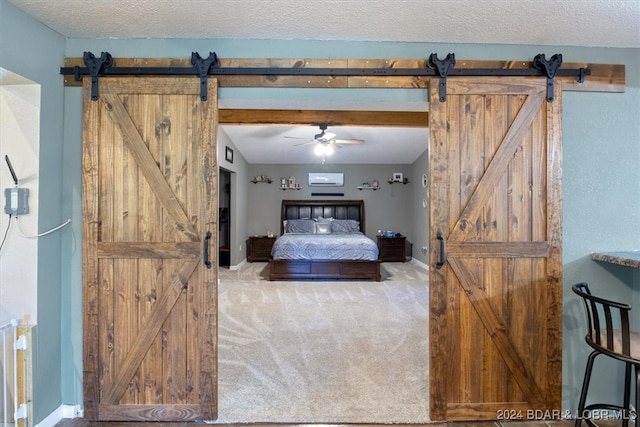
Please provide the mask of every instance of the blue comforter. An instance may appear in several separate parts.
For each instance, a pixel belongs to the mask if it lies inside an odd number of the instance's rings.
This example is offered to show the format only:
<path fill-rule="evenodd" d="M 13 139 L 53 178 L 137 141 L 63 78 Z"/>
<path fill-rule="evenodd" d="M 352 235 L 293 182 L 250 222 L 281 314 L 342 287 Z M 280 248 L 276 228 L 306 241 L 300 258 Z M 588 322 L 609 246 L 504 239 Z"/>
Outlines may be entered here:
<path fill-rule="evenodd" d="M 317 234 L 309 233 L 287 233 L 279 237 L 273 245 L 272 254 L 273 259 L 292 260 L 378 260 L 378 248 L 375 242 L 360 232 L 346 233 Z"/>

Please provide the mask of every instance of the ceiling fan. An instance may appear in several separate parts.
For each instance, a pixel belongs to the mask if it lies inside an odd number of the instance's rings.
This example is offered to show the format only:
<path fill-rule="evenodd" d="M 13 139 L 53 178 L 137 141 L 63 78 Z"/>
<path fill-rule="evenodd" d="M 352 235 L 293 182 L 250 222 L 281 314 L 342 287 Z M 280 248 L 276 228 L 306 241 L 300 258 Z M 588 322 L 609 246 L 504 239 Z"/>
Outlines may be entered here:
<path fill-rule="evenodd" d="M 341 145 L 350 144 L 352 145 L 363 144 L 365 140 L 359 139 L 336 139 L 336 134 L 327 131 L 327 124 L 319 124 L 320 133 L 314 135 L 313 139 L 309 140 L 306 142 L 293 145 L 298 146 L 313 144 L 317 144 L 314 150 L 315 155 L 322 156 L 322 163 L 324 163 L 327 155 L 331 155 L 335 150 L 341 148 Z M 305 138 L 285 136 L 285 138 L 298 139 L 307 139 Z"/>
<path fill-rule="evenodd" d="M 363 144 L 365 140 L 359 139 L 336 139 L 336 134 L 331 132 L 327 132 L 327 124 L 319 124 L 320 133 L 314 135 L 313 139 L 309 140 L 304 143 L 296 144 L 293 146 L 298 146 L 317 143 L 328 145 L 329 144 L 335 144 L 339 149 L 339 145 L 344 144 Z M 296 139 L 308 139 L 306 138 L 294 137 L 290 136 L 285 136 L 285 138 Z"/>

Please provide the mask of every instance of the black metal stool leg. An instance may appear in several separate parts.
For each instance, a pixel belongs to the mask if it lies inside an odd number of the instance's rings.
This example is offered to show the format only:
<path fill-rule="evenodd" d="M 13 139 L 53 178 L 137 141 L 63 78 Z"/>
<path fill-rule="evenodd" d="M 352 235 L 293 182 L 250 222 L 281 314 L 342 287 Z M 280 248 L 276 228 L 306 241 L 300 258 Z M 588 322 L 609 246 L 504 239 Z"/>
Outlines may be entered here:
<path fill-rule="evenodd" d="M 589 355 L 586 367 L 583 382 L 582 389 L 578 406 L 578 411 L 575 423 L 575 427 L 580 427 L 582 422 L 582 418 L 584 414 L 584 410 L 592 371 L 595 358 L 601 353 L 597 351 L 594 351 Z"/>
<path fill-rule="evenodd" d="M 634 416 L 635 418 L 634 424 L 638 427 L 638 416 L 637 412 L 639 407 L 640 407 L 640 365 L 635 365 L 636 377 L 636 384 L 635 409 L 633 414 L 630 413 L 629 416 Z"/>
<path fill-rule="evenodd" d="M 632 370 L 632 363 L 625 363 L 625 382 L 624 395 L 623 406 L 624 408 L 622 416 L 623 416 L 622 420 L 622 427 L 628 427 L 629 422 L 630 410 L 630 389 Z"/>

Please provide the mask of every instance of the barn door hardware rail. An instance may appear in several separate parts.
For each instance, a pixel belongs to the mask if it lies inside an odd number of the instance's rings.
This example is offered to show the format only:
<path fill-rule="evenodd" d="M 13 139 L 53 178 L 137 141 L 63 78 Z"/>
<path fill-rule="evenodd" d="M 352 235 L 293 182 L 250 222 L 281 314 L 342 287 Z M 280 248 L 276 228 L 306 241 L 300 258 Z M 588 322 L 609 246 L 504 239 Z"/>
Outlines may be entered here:
<path fill-rule="evenodd" d="M 205 60 L 196 52 L 192 53 L 191 62 L 194 67 L 115 67 L 112 56 L 107 52 L 102 52 L 100 58 L 96 58 L 90 51 L 83 54 L 84 67 L 61 67 L 60 73 L 64 75 L 73 75 L 76 81 L 82 81 L 82 76 L 90 75 L 92 80 L 92 100 L 98 100 L 98 76 L 143 75 L 197 75 L 201 82 L 201 100 L 206 100 L 206 76 L 232 75 L 245 76 L 255 75 L 268 76 L 407 76 L 411 77 L 426 76 L 440 77 L 439 97 L 443 103 L 446 99 L 446 78 L 458 76 L 540 76 L 547 77 L 547 99 L 553 102 L 553 89 L 555 77 L 576 77 L 578 83 L 582 83 L 586 75 L 591 75 L 591 69 L 583 68 L 561 69 L 562 55 L 556 53 L 548 62 L 543 54 L 536 55 L 531 68 L 455 68 L 455 55 L 451 52 L 441 61 L 434 52 L 429 57 L 425 67 L 421 68 L 317 68 L 295 67 L 221 67 L 217 55 L 212 51 Z"/>

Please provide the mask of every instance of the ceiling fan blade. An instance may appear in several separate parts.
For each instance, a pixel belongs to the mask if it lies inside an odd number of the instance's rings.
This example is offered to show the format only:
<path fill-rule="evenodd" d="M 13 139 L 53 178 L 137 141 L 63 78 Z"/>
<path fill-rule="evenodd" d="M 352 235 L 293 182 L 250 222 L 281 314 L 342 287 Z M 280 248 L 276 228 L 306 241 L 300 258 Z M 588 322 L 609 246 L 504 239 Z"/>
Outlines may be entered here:
<path fill-rule="evenodd" d="M 336 139 L 332 141 L 336 143 L 337 144 L 363 144 L 365 141 L 361 139 Z"/>
<path fill-rule="evenodd" d="M 305 142 L 292 145 L 294 146 L 294 147 L 307 145 L 314 144 L 317 142 L 315 141 L 309 141 Z"/>
<path fill-rule="evenodd" d="M 292 139 L 305 140 L 309 141 L 309 138 L 305 137 L 301 137 L 287 136 L 285 134 L 284 138 Z"/>

